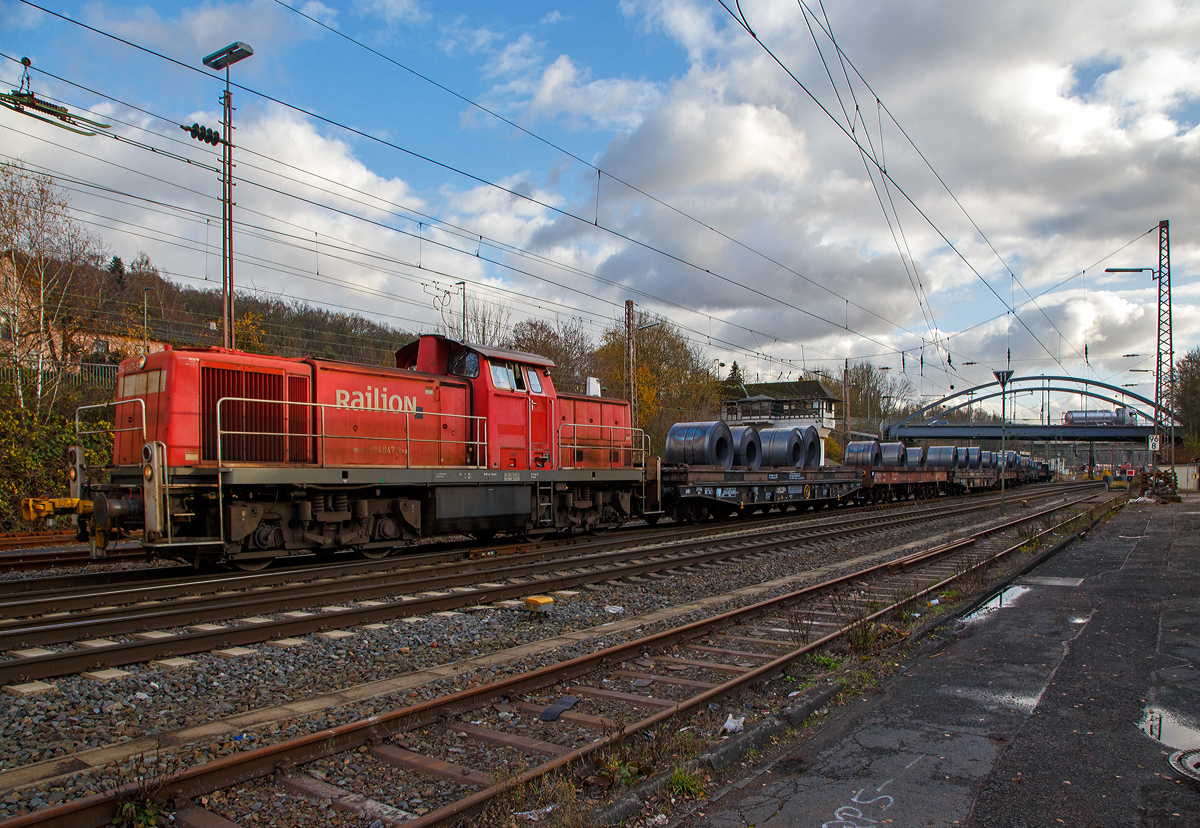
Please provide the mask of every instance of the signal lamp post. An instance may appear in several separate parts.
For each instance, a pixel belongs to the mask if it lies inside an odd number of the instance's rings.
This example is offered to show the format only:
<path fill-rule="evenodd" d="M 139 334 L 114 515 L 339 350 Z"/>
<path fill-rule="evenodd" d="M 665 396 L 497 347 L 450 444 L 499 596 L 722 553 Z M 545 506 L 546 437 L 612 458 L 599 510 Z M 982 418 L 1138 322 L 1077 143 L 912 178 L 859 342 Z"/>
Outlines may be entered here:
<path fill-rule="evenodd" d="M 1006 450 L 1006 386 L 1013 374 L 1013 370 L 1000 370 L 992 372 L 1002 388 L 1002 436 L 1001 459 L 1001 516 L 1006 515 L 1005 484 L 1008 461 Z"/>
<path fill-rule="evenodd" d="M 229 83 L 229 66 L 253 55 L 253 48 L 242 42 L 235 42 L 203 58 L 202 63 L 215 71 L 225 70 L 226 88 L 222 98 L 223 114 L 222 134 L 216 141 L 212 130 L 194 125 L 190 129 L 193 136 L 214 144 L 222 144 L 222 279 L 224 346 L 231 349 L 235 347 L 234 326 L 233 252 L 232 189 L 232 116 L 231 93 Z"/>

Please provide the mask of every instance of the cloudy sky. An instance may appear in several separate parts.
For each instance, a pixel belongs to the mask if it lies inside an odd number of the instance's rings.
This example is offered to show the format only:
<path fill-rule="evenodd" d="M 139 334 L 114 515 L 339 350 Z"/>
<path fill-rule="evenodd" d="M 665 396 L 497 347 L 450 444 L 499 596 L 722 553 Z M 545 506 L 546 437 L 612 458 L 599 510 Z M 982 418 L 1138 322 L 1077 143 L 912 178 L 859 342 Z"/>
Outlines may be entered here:
<path fill-rule="evenodd" d="M 0 154 L 60 175 L 81 217 L 126 262 L 142 249 L 172 278 L 185 284 L 220 283 L 219 191 L 211 148 L 191 140 L 177 124 L 218 124 L 221 81 L 204 73 L 199 58 L 236 39 L 251 44 L 256 54 L 233 68 L 237 155 L 237 282 L 243 287 L 369 314 L 408 330 L 430 330 L 445 319 L 440 305 L 462 280 L 472 297 L 507 306 L 513 320 L 577 316 L 596 334 L 620 314 L 625 300 L 676 322 L 715 359 L 738 362 L 764 381 L 862 356 L 908 374 L 926 395 L 980 383 L 1011 360 L 1019 375 L 1067 373 L 1107 381 L 1153 397 L 1153 367 L 1158 288 L 1149 274 L 1104 274 L 1104 267 L 1157 267 L 1159 219 L 1170 219 L 1176 354 L 1199 345 L 1197 207 L 1200 202 L 1200 5 L 1151 0 L 980 3 L 741 0 L 739 21 L 717 0 L 623 0 L 576 4 L 403 0 L 258 0 L 196 4 L 45 1 L 46 12 L 16 0 L 0 0 L 0 84 L 17 85 L 22 55 L 33 59 L 33 91 L 109 120 L 117 137 L 84 138 L 0 109 Z"/>

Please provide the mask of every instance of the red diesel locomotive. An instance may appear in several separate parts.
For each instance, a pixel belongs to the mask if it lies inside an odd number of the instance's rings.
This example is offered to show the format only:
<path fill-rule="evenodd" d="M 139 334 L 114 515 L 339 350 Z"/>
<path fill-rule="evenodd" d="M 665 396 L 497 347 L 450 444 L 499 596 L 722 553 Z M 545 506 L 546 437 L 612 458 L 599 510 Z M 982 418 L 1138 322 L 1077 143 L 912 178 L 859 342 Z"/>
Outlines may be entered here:
<path fill-rule="evenodd" d="M 566 529 L 615 527 L 636 512 L 654 512 L 645 495 L 645 435 L 632 428 L 626 401 L 555 392 L 547 358 L 509 350 L 464 344 L 428 334 L 396 352 L 396 369 L 319 360 L 262 356 L 217 348 L 173 348 L 122 362 L 116 401 L 77 412 L 77 433 L 88 434 L 88 419 L 106 415 L 113 419 L 113 464 L 93 480 L 79 445 L 69 451 L 71 499 L 27 501 L 27 517 L 73 512 L 101 555 L 115 529 L 141 529 L 148 553 L 204 563 L 230 562 L 249 569 L 283 556 L 349 548 L 380 557 L 418 537 L 448 533 L 487 535 L 504 530 L 536 534 Z"/>

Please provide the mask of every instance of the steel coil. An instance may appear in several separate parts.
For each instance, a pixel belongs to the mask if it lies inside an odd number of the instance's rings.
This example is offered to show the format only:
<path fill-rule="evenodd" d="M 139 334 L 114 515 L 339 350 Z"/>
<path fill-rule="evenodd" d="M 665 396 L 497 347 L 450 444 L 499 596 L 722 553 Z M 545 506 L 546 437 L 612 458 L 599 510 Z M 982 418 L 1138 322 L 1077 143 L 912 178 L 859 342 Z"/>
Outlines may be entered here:
<path fill-rule="evenodd" d="M 806 426 L 802 433 L 802 438 L 804 449 L 803 468 L 808 469 L 815 469 L 820 466 L 821 458 L 821 443 L 819 434 L 817 430 L 814 426 Z"/>
<path fill-rule="evenodd" d="M 877 467 L 882 465 L 882 454 L 879 442 L 875 440 L 851 442 L 846 446 L 844 465 L 858 467 Z"/>
<path fill-rule="evenodd" d="M 970 469 L 977 469 L 981 468 L 981 449 L 974 447 L 969 447 L 966 449 L 967 459 L 966 467 Z"/>
<path fill-rule="evenodd" d="M 747 467 L 757 471 L 760 467 L 762 458 L 760 437 L 758 431 L 752 426 L 736 426 L 730 428 L 734 456 L 733 465 L 737 467 Z"/>
<path fill-rule="evenodd" d="M 802 468 L 805 459 L 802 435 L 798 428 L 771 428 L 761 430 L 759 434 L 761 442 L 763 466 L 795 468 Z"/>
<path fill-rule="evenodd" d="M 892 442 L 886 443 L 880 445 L 881 455 L 881 465 L 886 468 L 906 468 L 908 455 L 907 449 L 902 442 Z"/>
<path fill-rule="evenodd" d="M 668 463 L 677 463 L 699 466 L 717 466 L 729 470 L 733 464 L 734 456 L 732 435 L 728 426 L 722 420 L 713 422 L 678 423 L 671 427 L 666 437 L 665 458 Z"/>
<path fill-rule="evenodd" d="M 932 446 L 927 450 L 926 459 L 926 466 L 934 468 L 953 468 L 957 467 L 958 461 L 958 448 L 955 446 Z"/>
<path fill-rule="evenodd" d="M 925 452 L 924 447 L 913 447 L 907 449 L 907 467 L 912 468 L 917 468 L 924 467 L 926 463 Z"/>

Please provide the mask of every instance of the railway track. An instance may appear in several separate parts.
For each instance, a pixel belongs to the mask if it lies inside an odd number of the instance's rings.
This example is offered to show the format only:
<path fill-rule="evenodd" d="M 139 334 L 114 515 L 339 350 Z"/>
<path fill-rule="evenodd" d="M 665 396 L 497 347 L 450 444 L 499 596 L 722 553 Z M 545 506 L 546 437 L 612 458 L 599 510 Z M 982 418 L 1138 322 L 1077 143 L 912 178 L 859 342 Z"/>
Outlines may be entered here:
<path fill-rule="evenodd" d="M 39 532 L 30 532 L 0 533 L 0 551 L 29 548 L 47 545 L 75 543 L 73 531 L 61 530 L 51 530 Z"/>
<path fill-rule="evenodd" d="M 272 807 L 316 808 L 315 801 L 380 822 L 423 828 L 511 816 L 512 803 L 535 790 L 554 791 L 547 779 L 559 773 L 573 792 L 589 778 L 618 773 L 631 741 L 662 738 L 698 724 L 712 732 L 714 704 L 719 720 L 728 709 L 721 702 L 748 694 L 760 703 L 787 672 L 796 670 L 806 655 L 847 640 L 853 644 L 875 625 L 904 618 L 914 603 L 931 601 L 958 582 L 1034 544 L 1052 544 L 1119 506 L 1119 499 L 1087 504 L 1071 498 L 955 537 L 951 541 L 899 558 L 879 555 L 849 572 L 753 604 L 524 673 L 269 746 L 241 752 L 175 773 L 171 777 L 14 817 L 5 826 L 96 826 L 108 823 L 122 801 L 144 808 L 151 798 L 175 812 L 176 824 L 195 826 L 247 826 L 271 819 Z M 404 794 L 417 778 L 437 780 L 437 792 L 414 801 Z M 227 816 L 205 809 L 200 797 Z"/>
<path fill-rule="evenodd" d="M 654 527 L 632 526 L 600 536 L 553 537 L 539 540 L 483 543 L 440 542 L 411 549 L 408 553 L 382 559 L 362 559 L 347 555 L 341 560 L 315 562 L 311 557 L 280 560 L 270 570 L 250 573 L 239 570 L 199 572 L 189 565 L 168 566 L 131 570 L 104 571 L 0 581 L 0 600 L 18 594 L 73 595 L 83 591 L 126 586 L 179 584 L 202 590 L 204 584 L 218 584 L 217 589 L 253 588 L 318 578 L 344 578 L 403 567 L 412 568 L 434 566 L 470 558 L 498 559 L 524 552 L 548 552 L 587 544 L 650 543 L 662 538 L 704 537 L 725 532 L 749 531 L 760 526 L 778 526 L 806 522 L 825 522 L 843 520 L 847 515 L 860 516 L 923 507 L 997 500 L 997 493 L 991 492 L 927 500 L 902 501 L 866 506 L 855 506 L 852 511 L 824 511 L 777 513 L 745 518 L 741 521 L 698 525 L 676 524 Z M 1034 497 L 1049 491 L 1069 491 L 1089 484 L 1068 483 L 1024 490 Z M 155 599 L 148 593 L 136 598 L 130 593 L 126 601 Z"/>
<path fill-rule="evenodd" d="M 144 560 L 144 554 L 140 549 L 118 548 L 108 550 L 106 558 L 99 560 L 93 559 L 88 548 L 80 544 L 79 548 L 58 549 L 46 551 L 29 551 L 27 546 L 19 547 L 20 553 L 0 554 L 0 572 L 31 571 L 64 567 L 79 567 L 101 565 L 108 563 L 124 563 Z"/>
<path fill-rule="evenodd" d="M 497 557 L 530 550 L 556 550 L 580 543 L 580 535 L 544 537 L 534 541 L 507 540 L 477 541 L 441 541 L 401 549 L 388 558 L 363 560 L 350 553 L 336 555 L 334 560 L 315 562 L 315 556 L 276 560 L 265 576 L 281 583 L 322 569 L 322 577 L 341 577 L 346 574 L 396 566 L 425 565 L 468 557 Z M 212 577 L 239 577 L 239 571 L 197 573 L 191 565 L 182 564 L 134 571 L 105 571 L 0 582 L 0 595 L 16 592 L 65 590 L 130 581 L 154 581 L 174 578 L 197 581 Z M 678 537 L 700 535 L 713 531 L 715 526 L 740 527 L 784 522 L 828 519 L 830 515 L 846 513 L 818 510 L 747 516 L 737 523 L 691 525 L 676 523 L 656 527 L 633 524 L 602 536 L 611 540 L 625 539 L 631 542 L 662 536 Z M 897 501 L 868 505 L 852 505 L 852 512 L 857 515 L 902 509 L 924 504 L 972 501 L 979 498 L 995 497 L 994 491 L 927 500 Z M 106 559 L 89 559 L 82 547 L 70 550 L 70 560 L 102 567 L 105 563 L 141 559 L 143 552 L 126 549 L 110 549 Z M 37 569 L 39 560 L 52 567 L 54 559 L 28 556 L 31 569 Z M 59 532 L 23 534 L 19 537 L 69 537 Z M 0 556 L 0 572 L 3 568 L 4 556 Z"/>
<path fill-rule="evenodd" d="M 985 497 L 970 503 L 934 504 L 898 512 L 840 515 L 825 521 L 789 521 L 781 525 L 752 524 L 743 531 L 726 524 L 679 533 L 674 541 L 656 530 L 636 546 L 630 538 L 594 540 L 571 546 L 571 554 L 549 559 L 542 548 L 493 558 L 477 558 L 382 569 L 359 562 L 340 578 L 329 578 L 326 568 L 316 570 L 317 578 L 297 583 L 294 572 L 193 579 L 88 590 L 27 593 L 0 598 L 0 647 L 12 657 L 0 663 L 0 685 L 46 678 L 300 636 L 346 626 L 375 623 L 477 605 L 513 601 L 623 578 L 632 578 L 774 552 L 781 549 L 905 527 L 940 518 L 990 510 L 999 497 Z M 1060 497 L 1063 489 L 1051 488 L 1037 493 L 1037 498 Z"/>

